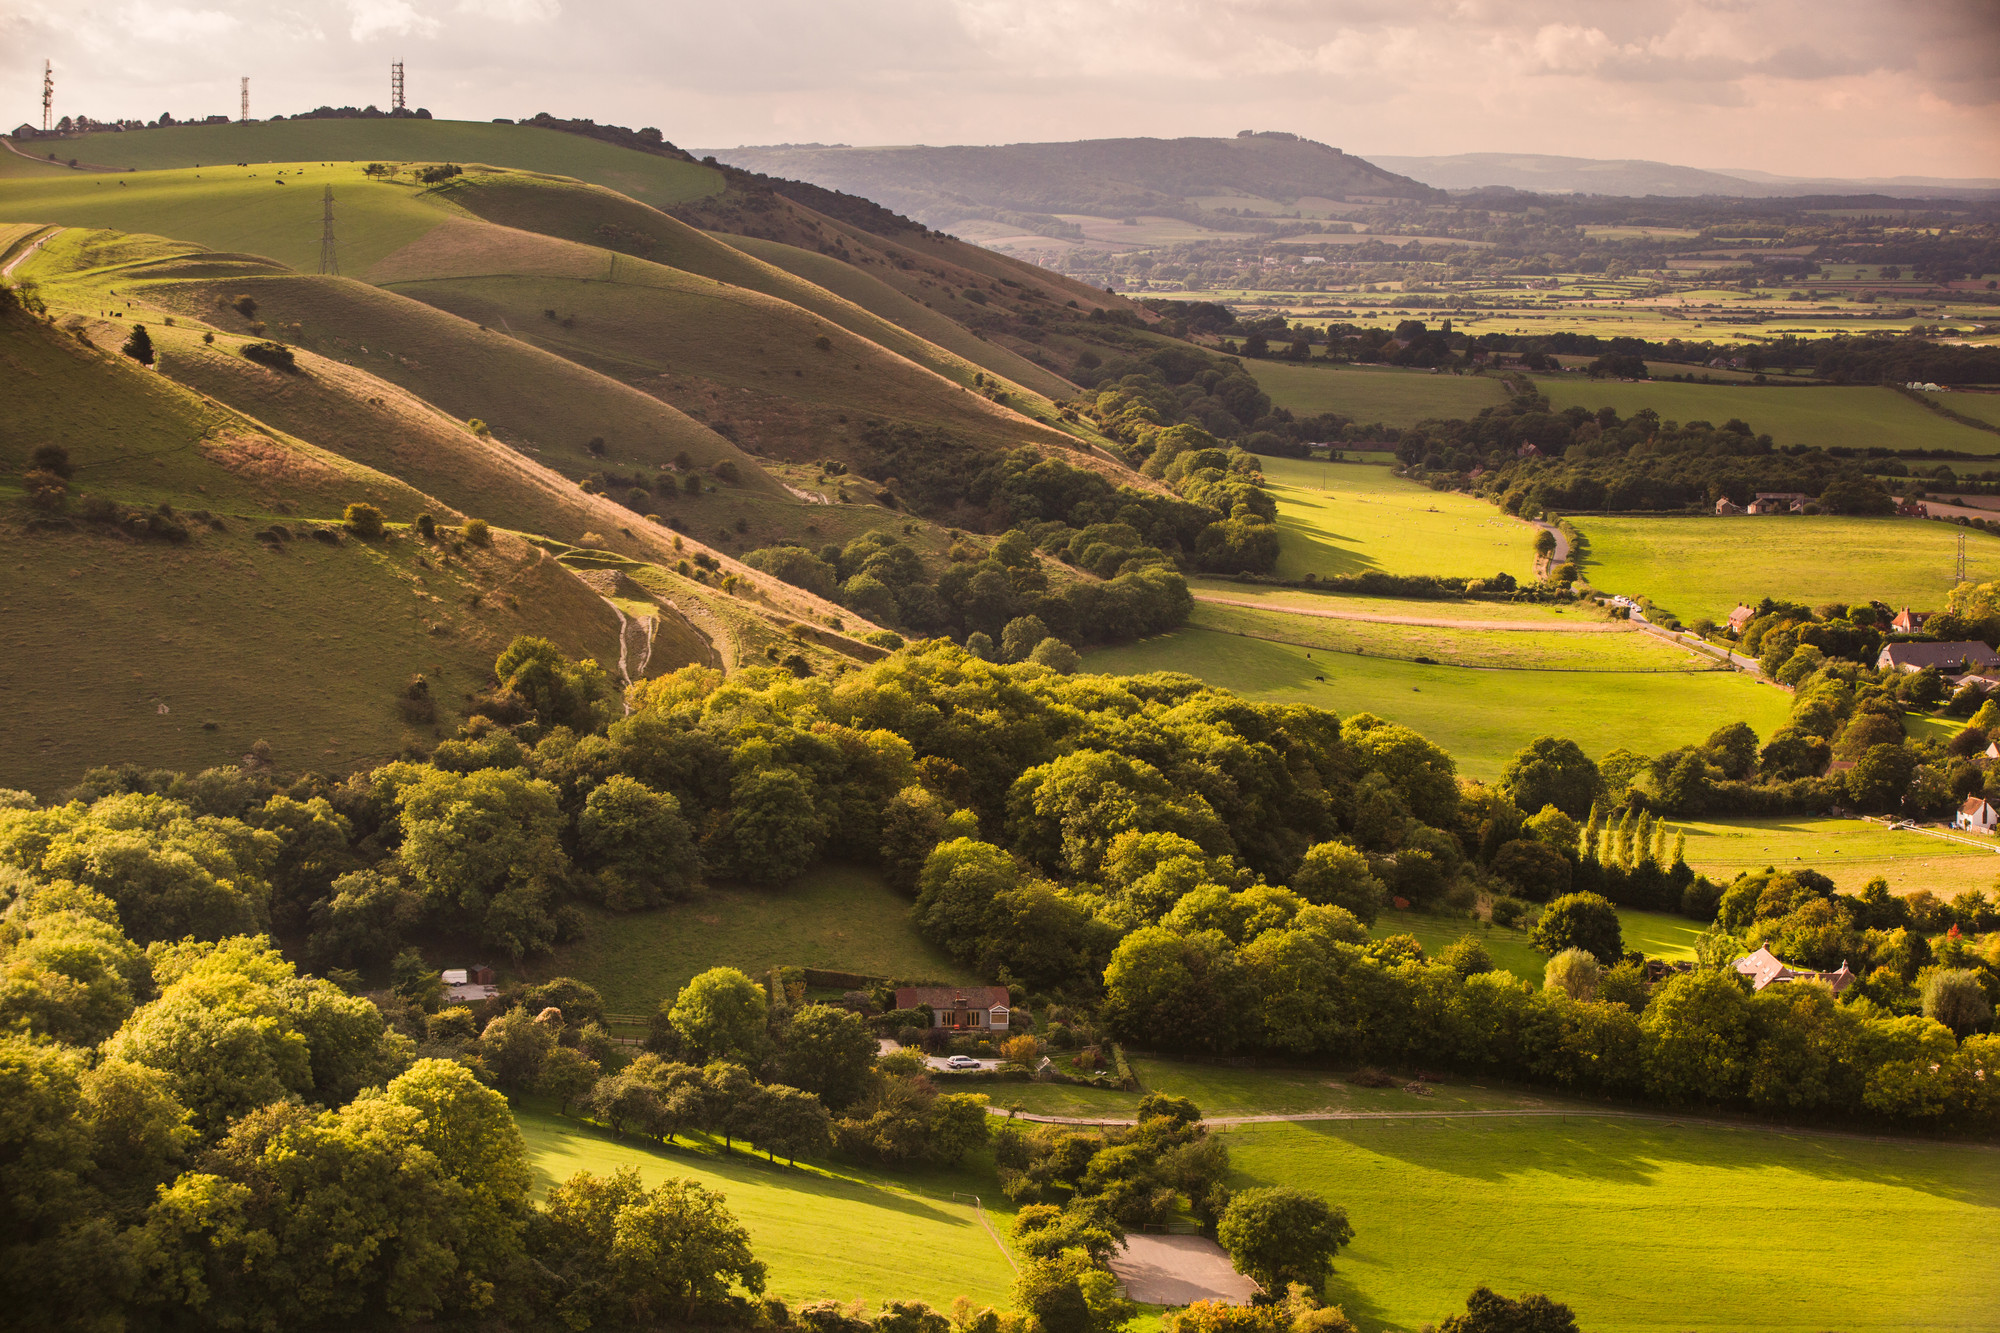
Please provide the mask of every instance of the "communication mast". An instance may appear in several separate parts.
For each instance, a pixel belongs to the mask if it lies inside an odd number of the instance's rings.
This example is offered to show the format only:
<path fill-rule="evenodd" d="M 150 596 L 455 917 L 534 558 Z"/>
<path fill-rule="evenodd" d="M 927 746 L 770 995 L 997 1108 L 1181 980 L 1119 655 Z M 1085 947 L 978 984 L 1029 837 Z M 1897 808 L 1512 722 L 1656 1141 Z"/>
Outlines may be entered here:
<path fill-rule="evenodd" d="M 328 184 L 323 195 L 323 228 L 319 272 L 326 275 L 339 275 L 337 258 L 334 225 L 334 198 L 332 188 Z"/>
<path fill-rule="evenodd" d="M 392 114 L 406 109 L 404 63 L 399 60 L 392 63 Z"/>
<path fill-rule="evenodd" d="M 45 65 L 42 95 L 42 105 L 43 113 L 42 132 L 47 133 L 52 131 L 53 80 L 51 62 L 45 59 Z"/>
<path fill-rule="evenodd" d="M 1967 563 L 1965 543 L 1965 536 L 1962 532 L 1957 538 L 1956 572 L 1955 585 L 1967 583 Z"/>
<path fill-rule="evenodd" d="M 248 124 L 250 116 L 250 78 L 244 75 L 241 79 L 241 99 L 240 122 Z"/>

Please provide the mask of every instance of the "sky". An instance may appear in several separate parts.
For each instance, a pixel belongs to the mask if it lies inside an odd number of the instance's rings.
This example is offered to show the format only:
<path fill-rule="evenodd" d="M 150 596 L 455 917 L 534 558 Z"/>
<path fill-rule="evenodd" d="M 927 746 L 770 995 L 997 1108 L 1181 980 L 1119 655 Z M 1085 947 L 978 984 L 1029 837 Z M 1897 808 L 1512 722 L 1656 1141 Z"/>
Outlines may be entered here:
<path fill-rule="evenodd" d="M 1130 136 L 1230 135 L 1244 129 L 1291 131 L 1365 155 L 1512 152 L 1640 159 L 1798 175 L 2000 177 L 2000 0 L 721 0 L 83 0 L 0 0 L 0 124 L 38 123 L 42 59 L 55 62 L 56 113 L 106 118 L 236 114 L 239 76 L 251 76 L 254 116 L 332 105 L 387 104 L 390 61 L 406 61 L 410 102 L 442 118 L 526 117 L 540 111 L 660 130 L 687 148 L 779 143 L 992 143 Z"/>

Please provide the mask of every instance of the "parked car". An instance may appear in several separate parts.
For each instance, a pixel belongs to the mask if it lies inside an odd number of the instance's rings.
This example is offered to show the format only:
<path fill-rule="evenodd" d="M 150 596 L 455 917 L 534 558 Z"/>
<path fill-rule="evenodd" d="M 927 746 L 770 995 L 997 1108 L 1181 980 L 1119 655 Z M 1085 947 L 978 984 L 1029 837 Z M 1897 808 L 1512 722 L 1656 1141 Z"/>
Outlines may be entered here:
<path fill-rule="evenodd" d="M 948 1058 L 945 1063 L 948 1068 L 961 1070 L 976 1069 L 980 1068 L 980 1061 L 973 1057 L 962 1055 L 955 1055 Z"/>

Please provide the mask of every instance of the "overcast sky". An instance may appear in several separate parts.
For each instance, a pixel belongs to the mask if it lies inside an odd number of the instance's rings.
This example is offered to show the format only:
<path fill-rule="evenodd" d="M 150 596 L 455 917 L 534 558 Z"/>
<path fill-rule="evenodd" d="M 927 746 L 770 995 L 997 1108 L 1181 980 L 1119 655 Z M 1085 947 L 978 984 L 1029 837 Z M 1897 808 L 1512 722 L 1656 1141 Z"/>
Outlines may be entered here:
<path fill-rule="evenodd" d="M 552 114 L 658 128 L 691 148 L 780 142 L 979 143 L 1127 136 L 1228 135 L 1245 128 L 1289 130 L 1365 155 L 1510 151 L 1634 158 L 1805 175 L 2000 176 L 2000 0 L 721 0 L 701 5 L 659 0 L 0 0 L 0 120 L 38 122 L 41 60 L 56 64 L 56 111 L 102 118 L 236 113 L 238 76 L 252 76 L 253 115 L 387 101 L 389 61 L 406 60 L 411 103 L 448 119 Z"/>

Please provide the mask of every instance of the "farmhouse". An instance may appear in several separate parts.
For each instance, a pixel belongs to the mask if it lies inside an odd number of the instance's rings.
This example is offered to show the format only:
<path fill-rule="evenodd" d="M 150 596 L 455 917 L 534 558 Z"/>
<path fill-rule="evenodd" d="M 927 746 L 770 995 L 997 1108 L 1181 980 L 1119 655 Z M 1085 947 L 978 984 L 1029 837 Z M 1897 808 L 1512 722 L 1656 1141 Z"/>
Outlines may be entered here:
<path fill-rule="evenodd" d="M 1891 625 L 1896 632 L 1911 633 L 1920 631 L 1926 621 L 1930 619 L 1931 613 L 1918 613 L 1905 606 L 1892 620 Z"/>
<path fill-rule="evenodd" d="M 1892 667 L 1904 672 L 1912 673 L 1934 667 L 1948 674 L 1959 674 L 2000 665 L 2000 657 L 1986 644 L 1974 641 L 1954 641 L 1938 643 L 1892 643 L 1884 646 L 1878 656 L 1877 669 Z"/>
<path fill-rule="evenodd" d="M 1954 818 L 1954 827 L 1979 832 L 1992 832 L 1996 824 L 2000 824 L 2000 811 L 1982 797 L 1967 797 Z"/>
<path fill-rule="evenodd" d="M 1720 516 L 1744 514 L 1744 508 L 1734 503 L 1725 496 L 1717 500 L 1715 506 L 1715 513 Z"/>
<path fill-rule="evenodd" d="M 1735 961 L 1733 965 L 1736 972 L 1751 979 L 1754 991 L 1760 992 L 1769 985 L 1799 981 L 1823 981 L 1830 985 L 1836 994 L 1843 992 L 1857 978 L 1844 961 L 1837 971 L 1825 972 L 1794 968 L 1778 959 L 1761 945 L 1757 951 Z"/>
<path fill-rule="evenodd" d="M 1750 514 L 1794 513 L 1801 512 L 1810 498 L 1803 493 L 1784 492 L 1778 493 L 1758 492 L 1748 508 Z"/>
<path fill-rule="evenodd" d="M 1927 504 L 1921 501 L 1905 499 L 1897 501 L 1896 512 L 1898 516 L 1921 518 L 1930 518 Z"/>
<path fill-rule="evenodd" d="M 1732 632 L 1740 635 L 1743 630 L 1756 614 L 1755 609 L 1747 605 L 1739 603 L 1735 609 L 1728 615 L 1728 624 Z"/>
<path fill-rule="evenodd" d="M 958 1030 L 1007 1032 L 1010 1020 L 1010 997 L 1007 988 L 999 986 L 949 987 L 941 986 L 899 987 L 894 994 L 897 1009 L 913 1009 L 925 1004 L 932 1008 L 934 1027 Z"/>

